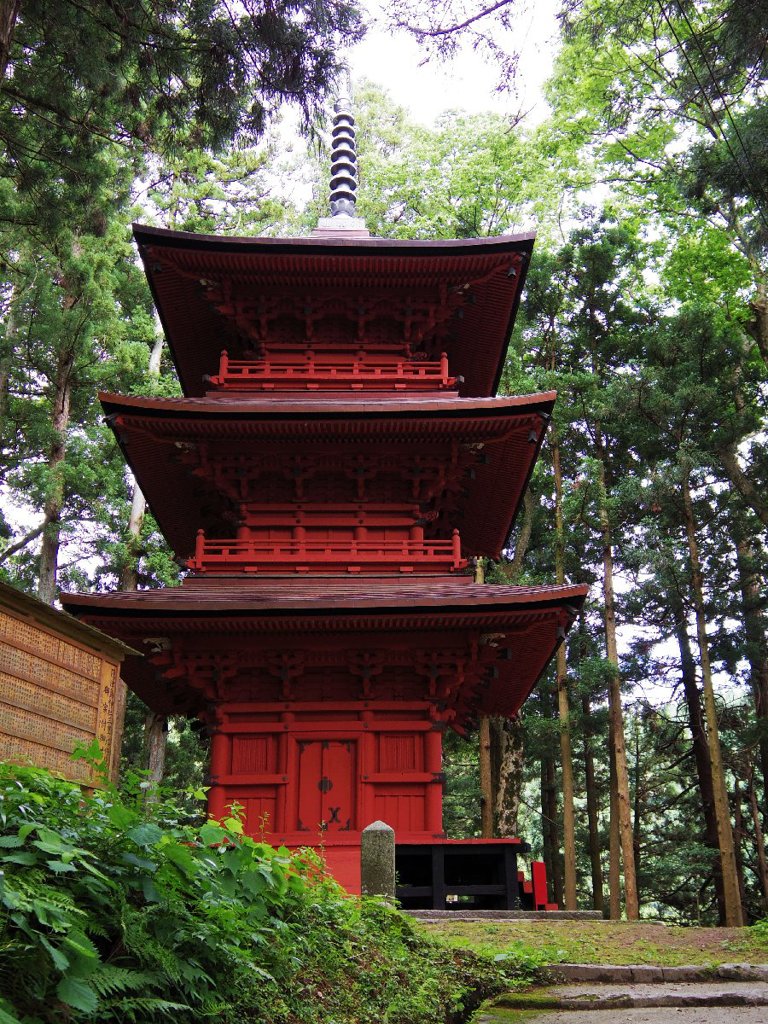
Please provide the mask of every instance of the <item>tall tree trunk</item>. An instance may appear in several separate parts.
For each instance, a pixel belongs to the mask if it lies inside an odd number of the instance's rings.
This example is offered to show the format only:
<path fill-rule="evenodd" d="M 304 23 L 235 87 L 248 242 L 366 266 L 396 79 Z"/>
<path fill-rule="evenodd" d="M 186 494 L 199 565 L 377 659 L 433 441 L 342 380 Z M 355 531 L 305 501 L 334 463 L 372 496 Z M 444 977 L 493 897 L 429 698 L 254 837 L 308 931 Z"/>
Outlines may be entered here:
<path fill-rule="evenodd" d="M 737 449 L 735 443 L 722 448 L 719 452 L 720 462 L 728 478 L 733 486 L 752 509 L 764 525 L 768 526 L 768 505 L 761 491 L 743 471 L 739 462 Z"/>
<path fill-rule="evenodd" d="M 692 593 L 697 629 L 704 697 L 704 704 L 707 736 L 712 772 L 714 803 L 723 880 L 725 907 L 725 925 L 731 927 L 739 927 L 744 923 L 739 888 L 733 834 L 722 757 L 706 626 L 702 573 L 698 549 L 698 541 L 690 488 L 689 472 L 685 471 L 681 483 L 686 531 L 691 569 Z"/>
<path fill-rule="evenodd" d="M 751 772 L 747 791 L 755 836 L 755 844 L 757 856 L 757 872 L 760 883 L 762 895 L 761 902 L 761 910 L 764 915 L 768 909 L 768 862 L 766 858 L 765 842 L 754 784 L 754 772 Z"/>
<path fill-rule="evenodd" d="M 561 863 L 559 847 L 557 795 L 555 764 L 554 759 L 544 755 L 541 762 L 542 829 L 544 838 L 544 859 L 554 901 L 561 907 L 563 900 L 563 889 Z"/>
<path fill-rule="evenodd" d="M 762 612 L 763 597 L 761 583 L 756 570 L 757 560 L 755 548 L 752 539 L 746 536 L 741 523 L 734 522 L 734 532 L 736 536 L 737 566 L 742 602 L 742 610 L 746 640 L 746 654 L 750 669 L 750 681 L 756 711 L 759 739 L 759 749 L 761 772 L 763 780 L 764 819 L 768 821 L 768 645 L 766 638 L 765 622 Z"/>
<path fill-rule="evenodd" d="M 633 820 L 633 846 L 636 877 L 640 878 L 640 852 L 641 834 L 642 806 L 645 793 L 643 787 L 641 758 L 639 736 L 639 724 L 636 716 L 633 721 L 634 757 L 634 797 Z"/>
<path fill-rule="evenodd" d="M 607 505 L 607 490 L 604 446 L 600 426 L 595 426 L 595 448 L 599 470 L 600 503 L 599 510 L 603 568 L 604 623 L 607 660 L 610 668 L 609 689 L 609 713 L 611 725 L 612 755 L 616 771 L 616 807 L 623 868 L 626 919 L 635 921 L 639 916 L 639 908 L 635 867 L 628 771 L 627 767 L 616 630 L 615 595 L 613 579 L 613 549 L 611 529 Z"/>
<path fill-rule="evenodd" d="M 573 762 L 570 729 L 570 712 L 568 692 L 567 657 L 566 645 L 564 640 L 557 649 L 556 660 L 556 683 L 558 706 L 562 780 L 563 818 L 564 888 L 564 906 L 566 910 L 577 910 L 576 883 L 576 866 Z M 550 443 L 555 487 L 555 558 L 556 580 L 559 585 L 565 583 L 564 529 L 562 499 L 562 479 L 559 442 L 553 429 Z"/>
<path fill-rule="evenodd" d="M 742 844 L 742 840 L 744 836 L 743 821 L 742 795 L 740 781 L 736 777 L 734 787 L 734 824 L 733 828 L 734 838 L 734 848 L 740 901 L 742 908 L 746 905 L 746 896 Z"/>
<path fill-rule="evenodd" d="M 518 833 L 518 816 L 523 782 L 524 754 L 522 718 L 518 714 L 513 720 L 493 716 L 489 721 L 489 757 L 495 834 L 501 837 L 514 838 Z M 535 501 L 529 486 L 524 495 L 522 515 L 513 559 L 504 569 L 510 583 L 517 582 L 530 540 L 535 506 Z"/>
<path fill-rule="evenodd" d="M 594 761 L 588 724 L 591 718 L 591 708 L 588 696 L 582 695 L 582 711 L 585 724 L 583 739 L 586 798 L 589 835 L 589 849 L 592 889 L 592 909 L 604 912 L 603 878 L 599 832 L 598 807 Z"/>
<path fill-rule="evenodd" d="M 8 304 L 2 342 L 0 346 L 0 424 L 5 422 L 9 409 L 9 395 L 10 373 L 13 365 L 16 348 L 17 327 L 14 298 L 12 297 Z M 0 469 L 0 480 L 4 473 L 4 469 Z M 4 454 L 0 452 L 0 459 Z"/>
<path fill-rule="evenodd" d="M 58 355 L 52 403 L 51 424 L 53 431 L 53 439 L 48 455 L 49 484 L 43 511 L 43 526 L 37 596 L 46 603 L 53 604 L 56 598 L 58 560 L 61 526 L 60 520 L 64 501 L 63 464 L 66 453 L 67 428 L 69 423 L 71 402 L 71 376 L 74 363 L 74 346 L 63 349 Z"/>
<path fill-rule="evenodd" d="M 494 831 L 494 797 L 492 785 L 490 723 L 489 718 L 484 716 L 480 719 L 479 728 L 479 765 L 481 800 L 481 835 L 484 839 L 493 837 Z"/>
<path fill-rule="evenodd" d="M 522 570 L 523 562 L 529 546 L 532 530 L 535 507 L 535 499 L 529 485 L 524 494 L 521 520 L 513 557 L 509 563 L 504 569 L 510 583 L 515 583 L 518 579 Z"/>
<path fill-rule="evenodd" d="M 494 797 L 492 781 L 492 759 L 490 731 L 490 721 L 488 716 L 481 716 L 479 724 L 478 747 L 478 755 L 481 801 L 481 838 L 489 838 L 493 837 L 494 823 Z M 475 563 L 475 583 L 481 585 L 485 583 L 485 567 L 483 558 L 476 558 Z"/>
<path fill-rule="evenodd" d="M 146 500 L 137 483 L 134 482 L 127 533 L 127 557 L 121 569 L 119 576 L 119 589 L 125 591 L 135 591 L 138 586 L 138 573 L 140 553 L 140 537 L 146 510 Z"/>
<path fill-rule="evenodd" d="M 725 902 L 714 801 L 711 762 L 699 690 L 696 678 L 696 665 L 690 645 L 687 618 L 677 587 L 673 584 L 668 589 L 668 603 L 674 618 L 674 628 L 680 654 L 681 676 L 699 788 L 705 827 L 704 842 L 713 852 L 712 869 L 720 924 L 725 921 Z"/>
<path fill-rule="evenodd" d="M 128 556 L 120 572 L 119 585 L 121 590 L 132 591 L 137 590 L 139 563 L 141 552 L 140 538 L 146 511 L 146 500 L 137 483 L 134 482 L 128 528 Z M 145 719 L 144 739 L 145 766 L 149 774 L 149 778 L 156 787 L 160 785 L 164 776 L 168 729 L 168 717 L 149 710 Z M 151 351 L 148 366 L 148 373 L 155 378 L 159 375 L 164 344 L 164 336 L 158 333 Z"/>
<path fill-rule="evenodd" d="M 494 813 L 496 834 L 503 838 L 515 838 L 518 834 L 518 818 L 522 789 L 524 762 L 523 727 L 521 718 L 518 714 L 513 720 L 496 717 L 490 719 L 493 791 L 495 795 Z"/>
<path fill-rule="evenodd" d="M 611 920 L 620 920 L 621 916 L 621 848 L 616 777 L 616 762 L 613 753 L 615 745 L 611 735 L 614 726 L 609 721 L 609 789 L 610 797 L 609 838 L 609 914 Z"/>
<path fill-rule="evenodd" d="M 119 586 L 121 590 L 133 591 L 137 589 L 140 552 L 140 538 L 146 511 L 146 499 L 135 481 L 132 493 L 132 501 L 127 533 L 128 556 L 122 568 L 119 579 Z M 150 376 L 155 377 L 159 376 L 164 345 L 164 337 L 158 333 L 151 351 L 148 366 L 148 372 Z"/>
<path fill-rule="evenodd" d="M 753 315 L 752 319 L 747 325 L 748 332 L 757 344 L 764 363 L 768 366 L 768 286 L 763 278 L 757 282 L 755 293 L 750 303 L 750 307 Z"/>
<path fill-rule="evenodd" d="M 0 82 L 4 81 L 7 71 L 14 32 L 21 5 L 21 0 L 0 0 Z"/>
<path fill-rule="evenodd" d="M 148 781 L 151 785 L 150 792 L 150 799 L 154 798 L 164 776 L 167 741 L 168 721 L 166 716 L 154 712 L 149 710 L 145 720 L 144 736 L 145 752 L 145 762 L 148 773 Z"/>

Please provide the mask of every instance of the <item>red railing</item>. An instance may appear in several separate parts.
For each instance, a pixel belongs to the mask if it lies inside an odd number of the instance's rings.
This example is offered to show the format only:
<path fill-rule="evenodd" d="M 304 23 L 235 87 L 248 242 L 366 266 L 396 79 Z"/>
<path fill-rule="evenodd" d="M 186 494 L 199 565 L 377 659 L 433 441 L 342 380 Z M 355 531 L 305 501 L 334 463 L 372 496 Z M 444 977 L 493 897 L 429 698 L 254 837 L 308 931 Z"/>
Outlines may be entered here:
<path fill-rule="evenodd" d="M 308 354 L 305 361 L 269 358 L 261 360 L 230 360 L 226 351 L 222 351 L 218 375 L 209 378 L 209 383 L 216 388 L 239 390 L 312 390 L 316 389 L 381 390 L 441 390 L 456 387 L 457 379 L 449 375 L 447 355 L 443 353 L 439 361 L 418 361 L 405 358 L 387 357 L 336 358 L 333 362 L 317 361 L 312 353 Z"/>
<path fill-rule="evenodd" d="M 459 531 L 454 529 L 452 539 L 428 541 L 408 539 L 385 540 L 288 538 L 279 540 L 255 538 L 224 540 L 207 540 L 201 529 L 197 534 L 195 555 L 186 562 L 189 568 L 199 572 L 232 570 L 256 572 L 261 570 L 276 572 L 320 571 L 325 572 L 358 572 L 364 569 L 385 572 L 411 572 L 416 570 L 434 572 L 454 572 L 466 568 L 468 562 L 462 558 Z"/>

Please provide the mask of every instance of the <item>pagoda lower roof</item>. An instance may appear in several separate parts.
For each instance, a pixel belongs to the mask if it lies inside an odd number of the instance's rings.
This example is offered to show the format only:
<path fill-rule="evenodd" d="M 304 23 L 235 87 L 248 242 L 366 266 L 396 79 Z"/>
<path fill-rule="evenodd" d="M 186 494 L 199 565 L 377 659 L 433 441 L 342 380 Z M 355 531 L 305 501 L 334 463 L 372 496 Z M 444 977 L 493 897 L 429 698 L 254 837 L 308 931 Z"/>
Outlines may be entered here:
<path fill-rule="evenodd" d="M 473 712 L 479 714 L 515 715 L 544 670 L 584 601 L 588 587 L 581 585 L 519 587 L 476 584 L 470 576 L 460 577 L 389 579 L 341 579 L 323 576 L 304 580 L 188 577 L 180 588 L 101 594 L 61 594 L 61 602 L 71 614 L 134 646 L 164 644 L 199 647 L 202 637 L 213 651 L 228 652 L 250 635 L 297 649 L 304 643 L 317 643 L 311 637 L 348 636 L 351 646 L 357 633 L 384 635 L 385 641 L 403 633 L 420 636 L 422 645 L 433 634 L 436 650 L 447 636 L 465 635 L 504 651 Z M 152 707 L 163 713 L 197 713 L 196 696 L 180 681 L 159 680 L 147 659 L 136 660 L 127 668 L 126 681 Z"/>
<path fill-rule="evenodd" d="M 394 610 L 403 615 L 437 609 L 440 615 L 454 609 L 497 610 L 517 606 L 535 608 L 574 601 L 579 605 L 588 591 L 586 584 L 522 586 L 477 584 L 470 574 L 458 576 L 357 577 L 353 578 L 317 575 L 299 579 L 263 575 L 257 580 L 242 573 L 214 577 L 188 575 L 180 587 L 92 594 L 62 593 L 61 602 L 80 615 L 85 608 L 97 608 L 107 615 L 127 609 L 141 610 L 141 614 L 153 612 L 188 615 L 192 612 L 228 614 L 238 608 L 244 615 L 270 613 L 289 615 L 306 612 L 310 614 Z"/>
<path fill-rule="evenodd" d="M 351 317 L 361 299 L 383 300 L 390 311 L 397 305 L 407 310 L 412 302 L 427 301 L 445 307 L 447 295 L 462 305 L 447 331 L 440 335 L 439 348 L 447 352 L 452 371 L 463 376 L 462 395 L 489 396 L 497 390 L 535 236 L 530 234 L 463 240 L 395 240 L 379 238 L 320 237 L 287 239 L 220 237 L 134 225 L 134 232 L 170 350 L 186 395 L 197 396 L 205 392 L 204 375 L 212 373 L 223 347 L 235 358 L 249 343 L 242 336 L 242 317 L 221 311 L 239 303 L 256 310 L 283 300 L 296 310 L 312 300 L 330 302 L 340 314 L 347 301 Z M 279 322 L 271 327 L 270 340 L 280 342 Z M 211 290 L 228 294 L 227 302 L 211 299 Z"/>
<path fill-rule="evenodd" d="M 239 457 L 256 456 L 269 444 L 293 445 L 297 451 L 310 452 L 315 445 L 360 445 L 361 450 L 373 451 L 378 443 L 392 445 L 402 458 L 419 457 L 419 445 L 456 443 L 481 448 L 483 457 L 473 468 L 474 479 L 460 482 L 465 488 L 452 524 L 460 528 L 464 553 L 498 558 L 506 543 L 539 450 L 556 397 L 554 391 L 542 394 L 493 399 L 439 398 L 367 398 L 362 401 L 332 396 L 307 400 L 284 397 L 140 398 L 101 394 L 102 405 L 162 532 L 181 558 L 193 552 L 196 529 L 208 526 L 226 511 L 227 498 L 208 489 L 176 457 L 182 448 L 204 444 L 212 460 L 236 449 Z"/>

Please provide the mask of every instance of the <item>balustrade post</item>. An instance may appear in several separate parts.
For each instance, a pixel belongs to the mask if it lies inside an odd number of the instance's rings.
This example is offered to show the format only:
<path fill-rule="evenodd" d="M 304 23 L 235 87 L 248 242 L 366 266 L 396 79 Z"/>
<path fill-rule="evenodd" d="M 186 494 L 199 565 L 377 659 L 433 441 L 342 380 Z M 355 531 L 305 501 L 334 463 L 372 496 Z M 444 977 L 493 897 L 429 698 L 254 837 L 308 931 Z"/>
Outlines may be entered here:
<path fill-rule="evenodd" d="M 461 560 L 461 546 L 459 530 L 454 528 L 452 535 L 452 544 L 453 566 L 455 568 L 459 568 Z"/>
<path fill-rule="evenodd" d="M 198 529 L 196 536 L 195 551 L 194 558 L 197 568 L 201 568 L 202 566 L 204 556 L 205 534 L 203 529 Z"/>

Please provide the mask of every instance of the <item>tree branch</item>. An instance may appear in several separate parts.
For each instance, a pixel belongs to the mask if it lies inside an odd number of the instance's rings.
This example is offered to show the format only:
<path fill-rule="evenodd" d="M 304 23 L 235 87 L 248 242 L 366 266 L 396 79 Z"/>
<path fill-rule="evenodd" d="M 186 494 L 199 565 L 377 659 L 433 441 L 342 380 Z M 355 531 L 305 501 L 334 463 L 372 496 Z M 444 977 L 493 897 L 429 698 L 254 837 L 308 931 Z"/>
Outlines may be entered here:
<path fill-rule="evenodd" d="M 32 541 L 42 534 L 46 524 L 45 521 L 30 531 L 19 540 L 5 548 L 0 554 L 0 564 L 9 557 L 25 547 Z"/>
<path fill-rule="evenodd" d="M 449 35 L 464 29 L 514 2 L 514 0 L 498 0 L 498 2 L 486 8 L 471 16 L 463 22 L 443 28 L 424 29 L 399 19 L 394 22 L 398 27 L 403 28 L 415 35 L 434 38 Z"/>

